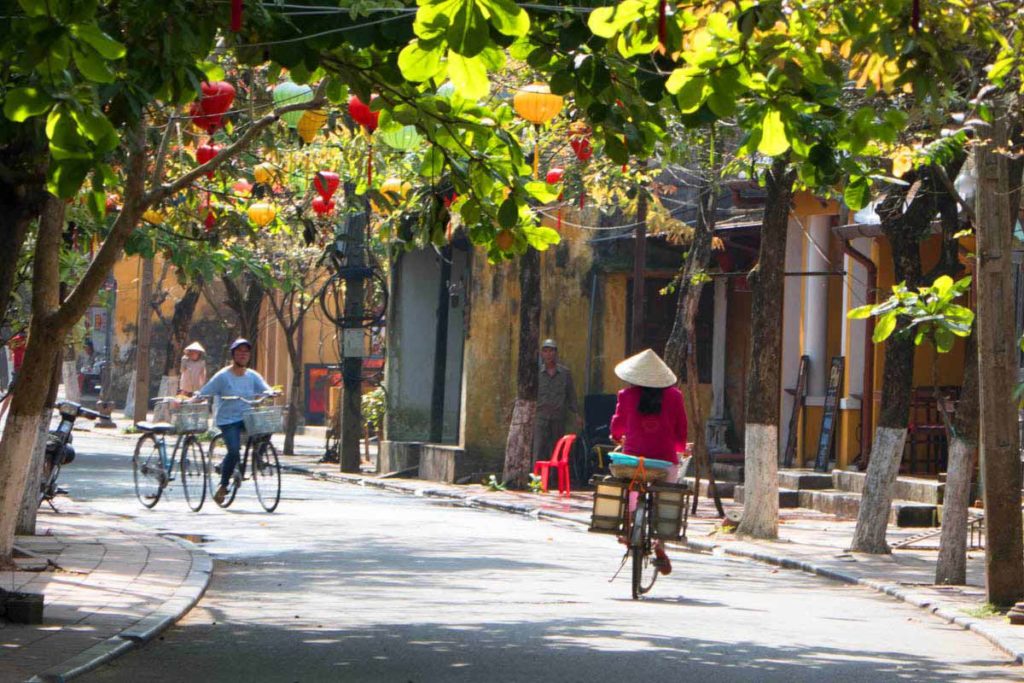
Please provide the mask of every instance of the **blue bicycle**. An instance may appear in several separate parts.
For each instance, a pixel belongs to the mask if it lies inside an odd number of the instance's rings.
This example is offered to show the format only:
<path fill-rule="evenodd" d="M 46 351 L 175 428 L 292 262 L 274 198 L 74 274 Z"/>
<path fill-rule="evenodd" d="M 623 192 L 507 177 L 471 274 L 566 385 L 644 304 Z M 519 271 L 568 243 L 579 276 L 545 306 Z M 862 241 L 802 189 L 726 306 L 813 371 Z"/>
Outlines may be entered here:
<path fill-rule="evenodd" d="M 205 404 L 183 404 L 178 407 L 174 423 L 162 422 L 140 422 L 136 425 L 143 433 L 137 442 L 133 457 L 133 476 L 137 498 L 146 508 L 154 508 L 169 483 L 175 479 L 175 464 L 180 466 L 182 488 L 188 507 L 197 513 L 202 507 L 206 496 L 208 473 L 204 451 L 196 435 L 206 431 L 210 408 Z M 178 435 L 169 455 L 165 436 L 170 432 Z M 155 401 L 178 402 L 173 398 L 160 398 Z"/>

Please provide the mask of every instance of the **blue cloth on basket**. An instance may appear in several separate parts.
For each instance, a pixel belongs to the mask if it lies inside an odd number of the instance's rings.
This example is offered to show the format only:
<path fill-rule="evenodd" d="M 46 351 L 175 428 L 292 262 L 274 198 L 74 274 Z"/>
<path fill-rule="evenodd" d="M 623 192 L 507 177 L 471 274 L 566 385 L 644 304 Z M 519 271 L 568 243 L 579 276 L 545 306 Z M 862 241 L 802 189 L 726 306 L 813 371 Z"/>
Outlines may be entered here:
<path fill-rule="evenodd" d="M 635 467 L 639 465 L 639 458 L 635 456 L 612 452 L 607 455 L 610 460 L 612 465 Z M 651 458 L 644 458 L 644 464 L 646 468 L 667 469 L 673 464 L 667 461 Z"/>

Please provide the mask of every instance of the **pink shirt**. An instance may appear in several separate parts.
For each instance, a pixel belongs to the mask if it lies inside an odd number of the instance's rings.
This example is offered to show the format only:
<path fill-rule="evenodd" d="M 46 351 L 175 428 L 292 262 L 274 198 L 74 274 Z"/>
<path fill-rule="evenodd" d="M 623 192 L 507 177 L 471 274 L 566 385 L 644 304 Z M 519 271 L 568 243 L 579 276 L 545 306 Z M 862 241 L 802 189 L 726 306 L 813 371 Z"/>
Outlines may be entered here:
<path fill-rule="evenodd" d="M 610 434 L 616 441 L 625 438 L 622 451 L 627 454 L 678 463 L 680 453 L 686 451 L 687 423 L 682 394 L 676 386 L 664 389 L 661 413 L 654 415 L 643 415 L 637 410 L 642 388 L 634 386 L 618 392 L 616 411 L 610 423 Z"/>

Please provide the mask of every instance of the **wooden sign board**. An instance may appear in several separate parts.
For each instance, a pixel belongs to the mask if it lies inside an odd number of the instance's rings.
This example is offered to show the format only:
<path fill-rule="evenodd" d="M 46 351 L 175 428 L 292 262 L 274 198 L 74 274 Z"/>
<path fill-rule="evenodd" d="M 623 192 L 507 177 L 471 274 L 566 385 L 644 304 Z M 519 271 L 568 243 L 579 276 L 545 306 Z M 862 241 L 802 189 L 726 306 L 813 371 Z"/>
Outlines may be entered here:
<path fill-rule="evenodd" d="M 832 357 L 830 368 L 826 395 L 815 463 L 815 471 L 826 473 L 833 446 L 836 423 L 838 419 L 839 405 L 843 379 L 845 359 L 841 356 Z"/>
<path fill-rule="evenodd" d="M 797 384 L 794 394 L 793 408 L 790 418 L 787 442 L 782 464 L 784 468 L 792 467 L 797 447 L 799 421 L 805 401 L 806 395 L 807 376 L 809 364 L 809 356 L 802 355 L 799 363 Z"/>

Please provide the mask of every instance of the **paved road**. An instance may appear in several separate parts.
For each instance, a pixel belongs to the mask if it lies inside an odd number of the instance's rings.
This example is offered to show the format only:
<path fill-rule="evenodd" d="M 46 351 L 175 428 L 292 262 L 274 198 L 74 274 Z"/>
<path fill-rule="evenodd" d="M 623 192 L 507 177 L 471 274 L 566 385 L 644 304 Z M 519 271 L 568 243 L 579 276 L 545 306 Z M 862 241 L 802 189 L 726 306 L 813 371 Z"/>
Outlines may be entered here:
<path fill-rule="evenodd" d="M 618 681 L 627 680 L 776 681 L 866 680 L 993 681 L 1019 677 L 1020 672 L 983 639 L 871 592 L 757 564 L 700 555 L 676 555 L 674 574 L 658 581 L 650 599 L 631 601 L 626 572 L 609 584 L 620 560 L 613 539 L 512 515 L 455 508 L 442 503 L 287 476 L 284 499 L 277 514 L 264 514 L 249 491 L 226 513 L 211 505 L 198 514 L 189 513 L 176 490 L 153 511 L 143 510 L 132 495 L 129 461 L 130 442 L 75 436 L 81 457 L 65 473 L 72 495 L 106 511 L 129 516 L 160 531 L 205 537 L 205 548 L 217 559 L 214 580 L 200 605 L 161 639 L 82 678 L 86 681 L 178 681 L 187 677 L 223 681 L 545 681 Z"/>

